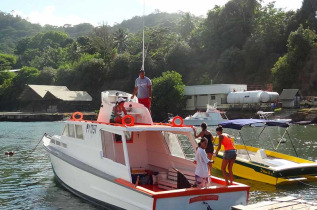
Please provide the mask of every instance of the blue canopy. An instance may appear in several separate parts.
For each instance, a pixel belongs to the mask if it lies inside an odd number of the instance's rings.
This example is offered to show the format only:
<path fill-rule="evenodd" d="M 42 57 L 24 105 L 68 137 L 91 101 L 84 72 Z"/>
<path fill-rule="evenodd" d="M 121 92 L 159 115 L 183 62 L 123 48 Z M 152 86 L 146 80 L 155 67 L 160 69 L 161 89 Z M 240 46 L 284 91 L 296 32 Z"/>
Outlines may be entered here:
<path fill-rule="evenodd" d="M 225 128 L 229 128 L 234 129 L 241 130 L 243 126 L 247 125 L 252 126 L 252 125 L 257 127 L 270 126 L 289 127 L 289 126 L 288 122 L 284 121 L 265 120 L 261 119 L 236 119 L 234 120 L 229 120 L 218 124 Z"/>

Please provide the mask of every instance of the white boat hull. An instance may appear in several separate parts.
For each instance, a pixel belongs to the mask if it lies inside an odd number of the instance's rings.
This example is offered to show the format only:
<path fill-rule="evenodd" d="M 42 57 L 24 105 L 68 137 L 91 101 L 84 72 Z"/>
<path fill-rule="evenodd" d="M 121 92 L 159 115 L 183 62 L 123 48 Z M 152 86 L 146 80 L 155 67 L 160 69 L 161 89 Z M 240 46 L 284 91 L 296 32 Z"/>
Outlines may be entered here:
<path fill-rule="evenodd" d="M 51 154 L 50 157 L 53 169 L 58 181 L 69 190 L 78 196 L 83 198 L 97 205 L 114 209 L 152 209 L 153 203 L 153 198 L 148 196 L 137 193 L 125 187 L 110 181 L 87 172 L 72 165 Z"/>
<path fill-rule="evenodd" d="M 188 209 L 207 209 L 208 206 L 214 209 L 231 209 L 232 206 L 241 204 L 245 206 L 248 196 L 248 190 L 244 189 L 241 190 L 225 188 L 218 188 L 205 194 L 203 193 L 186 193 L 186 189 L 185 189 L 179 193 L 171 193 L 171 195 L 164 193 L 158 193 L 151 195 L 125 185 L 119 182 L 116 182 L 116 179 L 106 179 L 81 169 L 81 166 L 75 166 L 67 160 L 65 161 L 63 155 L 60 151 L 52 151 L 46 147 L 45 148 L 49 151 L 53 170 L 58 181 L 67 189 L 78 196 L 100 206 L 112 209 L 160 209 L 164 210 L 169 209 L 177 209 L 181 210 Z M 83 168 L 88 165 L 83 164 Z"/>

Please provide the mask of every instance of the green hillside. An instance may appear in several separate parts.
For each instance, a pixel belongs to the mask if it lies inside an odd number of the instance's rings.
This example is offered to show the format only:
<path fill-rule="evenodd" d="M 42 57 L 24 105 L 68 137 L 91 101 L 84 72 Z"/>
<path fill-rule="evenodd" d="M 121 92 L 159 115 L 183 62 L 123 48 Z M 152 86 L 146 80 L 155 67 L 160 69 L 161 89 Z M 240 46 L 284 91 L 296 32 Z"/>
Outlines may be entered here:
<path fill-rule="evenodd" d="M 284 88 L 299 88 L 303 95 L 317 95 L 317 72 L 316 68 L 317 32 L 317 1 L 304 0 L 301 8 L 296 11 L 285 11 L 275 7 L 274 2 L 263 7 L 258 0 L 231 0 L 221 7 L 210 8 L 206 18 L 199 18 L 187 13 L 170 14 L 161 12 L 147 15 L 144 19 L 145 23 L 145 40 L 146 52 L 145 67 L 147 76 L 151 78 L 171 77 L 179 82 L 179 77 L 185 85 L 204 84 L 209 84 L 211 79 L 216 83 L 237 83 L 263 85 L 272 83 L 274 90 L 279 92 Z M 114 26 L 103 25 L 95 28 L 88 24 L 59 27 L 48 26 L 42 27 L 1 12 L 0 44 L 0 70 L 12 68 L 24 68 L 19 74 L 0 73 L 0 109 L 15 109 L 18 105 L 16 98 L 26 83 L 67 85 L 72 90 L 86 90 L 95 98 L 97 108 L 99 104 L 100 91 L 107 89 L 118 89 L 131 92 L 133 88 L 135 79 L 141 66 L 142 48 L 142 17 L 135 17 Z M 173 69 L 173 73 L 162 74 Z M 154 81 L 167 81 L 163 78 Z M 164 113 L 168 112 L 168 105 Z"/>

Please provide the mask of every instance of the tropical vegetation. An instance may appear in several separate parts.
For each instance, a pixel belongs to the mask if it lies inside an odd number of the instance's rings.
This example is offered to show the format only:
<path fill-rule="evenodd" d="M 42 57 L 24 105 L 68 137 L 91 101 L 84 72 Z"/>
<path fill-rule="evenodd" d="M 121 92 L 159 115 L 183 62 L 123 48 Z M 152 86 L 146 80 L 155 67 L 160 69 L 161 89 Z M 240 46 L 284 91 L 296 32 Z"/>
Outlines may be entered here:
<path fill-rule="evenodd" d="M 158 11 L 144 17 L 145 27 L 145 67 L 146 75 L 153 79 L 153 114 L 159 119 L 163 118 L 162 111 L 176 112 L 177 110 L 163 110 L 170 108 L 161 100 L 162 94 L 170 94 L 174 96 L 167 102 L 172 103 L 179 109 L 183 108 L 177 101 L 183 103 L 184 85 L 209 84 L 211 79 L 215 83 L 236 83 L 266 85 L 272 82 L 274 90 L 279 92 L 284 88 L 300 88 L 304 95 L 317 95 L 317 72 L 316 68 L 317 56 L 317 20 L 316 16 L 317 6 L 316 1 L 304 0 L 301 8 L 296 11 L 285 11 L 275 7 L 274 2 L 263 6 L 259 0 L 230 0 L 223 6 L 216 6 L 210 9 L 206 17 L 197 17 L 189 13 L 178 13 L 170 14 Z M 108 89 L 118 89 L 132 93 L 134 83 L 142 64 L 142 17 L 135 17 L 113 26 L 103 25 L 97 27 L 84 23 L 76 26 L 66 25 L 59 27 L 47 25 L 43 27 L 36 24 L 32 24 L 18 16 L 0 12 L 0 109 L 5 110 L 17 109 L 19 105 L 18 97 L 25 84 L 65 85 L 72 90 L 87 90 L 93 97 L 97 108 L 100 102 L 100 91 Z M 11 69 L 22 69 L 17 73 L 6 71 Z M 156 103 L 161 105 L 156 107 Z"/>

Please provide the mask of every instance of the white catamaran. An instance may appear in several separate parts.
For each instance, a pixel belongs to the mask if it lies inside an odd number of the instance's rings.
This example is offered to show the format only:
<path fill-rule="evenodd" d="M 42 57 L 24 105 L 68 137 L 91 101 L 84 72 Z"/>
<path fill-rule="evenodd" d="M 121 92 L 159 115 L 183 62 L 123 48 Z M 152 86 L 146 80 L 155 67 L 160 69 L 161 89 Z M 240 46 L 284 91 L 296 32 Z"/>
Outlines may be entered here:
<path fill-rule="evenodd" d="M 223 179 L 210 176 L 210 185 L 203 189 L 191 186 L 195 183 L 194 173 L 196 165 L 192 162 L 197 145 L 192 135 L 192 127 L 183 125 L 163 124 L 153 123 L 151 116 L 147 108 L 137 102 L 137 98 L 131 99 L 131 94 L 118 91 L 104 91 L 102 95 L 102 103 L 97 121 L 89 121 L 83 120 L 79 112 L 80 118 L 76 118 L 76 114 L 66 122 L 62 135 L 44 135 L 42 140 L 45 148 L 49 154 L 53 170 L 58 181 L 66 188 L 75 194 L 98 205 L 114 209 L 209 209 L 231 209 L 231 206 L 248 203 L 249 187 L 245 185 L 237 183 L 227 187 Z M 127 118 L 131 119 L 130 123 L 117 124 L 109 123 L 111 111 L 119 96 L 128 100 L 124 105 L 128 112 Z"/>

